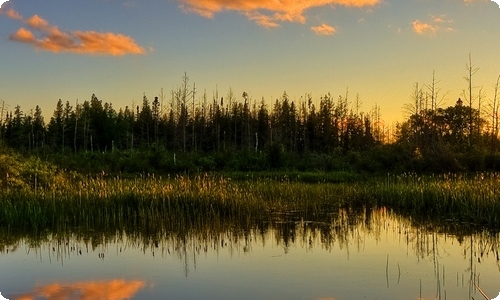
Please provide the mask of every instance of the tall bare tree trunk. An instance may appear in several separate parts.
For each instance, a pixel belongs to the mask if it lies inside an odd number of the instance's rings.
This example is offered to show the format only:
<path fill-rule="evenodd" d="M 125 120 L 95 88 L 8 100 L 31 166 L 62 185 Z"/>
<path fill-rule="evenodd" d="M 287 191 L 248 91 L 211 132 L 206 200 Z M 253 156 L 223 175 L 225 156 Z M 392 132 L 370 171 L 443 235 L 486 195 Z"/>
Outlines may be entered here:
<path fill-rule="evenodd" d="M 468 91 L 469 113 L 469 136 L 468 138 L 469 146 L 472 146 L 473 142 L 472 138 L 473 138 L 474 123 L 472 107 L 474 101 L 473 96 L 473 90 L 472 79 L 473 75 L 475 75 L 479 69 L 480 68 L 473 68 L 472 64 L 471 53 L 469 53 L 469 60 L 467 65 L 466 63 L 467 73 L 468 71 L 468 76 L 463 78 L 468 82 Z"/>
<path fill-rule="evenodd" d="M 79 114 L 78 109 L 79 111 L 78 103 L 78 99 L 76 100 L 75 115 L 75 123 L 74 140 L 74 151 L 75 155 L 77 151 L 77 134 L 78 122 Z"/>
<path fill-rule="evenodd" d="M 195 101 L 196 87 L 195 83 L 193 83 L 192 98 L 192 119 L 193 117 L 192 126 L 192 150 L 195 151 L 196 151 L 195 130 Z"/>
<path fill-rule="evenodd" d="M 492 147 L 494 152 L 496 152 L 497 148 L 498 130 L 499 126 L 498 113 L 498 107 L 497 98 L 500 85 L 500 75 L 498 75 L 494 90 L 494 95 L 492 109 Z"/>

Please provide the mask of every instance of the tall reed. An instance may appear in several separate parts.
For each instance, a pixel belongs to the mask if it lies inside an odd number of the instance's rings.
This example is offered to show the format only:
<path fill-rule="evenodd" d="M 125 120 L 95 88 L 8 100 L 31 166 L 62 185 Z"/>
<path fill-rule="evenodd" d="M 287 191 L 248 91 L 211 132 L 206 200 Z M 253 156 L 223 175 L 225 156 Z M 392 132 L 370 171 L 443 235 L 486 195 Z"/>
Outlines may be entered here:
<path fill-rule="evenodd" d="M 241 180 L 236 181 L 219 174 L 212 175 L 202 174 L 190 177 L 181 175 L 171 176 L 164 178 L 149 174 L 126 179 L 101 173 L 97 175 L 70 179 L 62 179 L 40 186 L 28 185 L 0 189 L 0 226 L 9 229 L 22 228 L 36 230 L 59 227 L 71 227 L 122 228 L 127 226 L 153 229 L 164 224 L 191 224 L 208 220 L 216 223 L 227 219 L 248 222 L 287 215 L 310 220 L 336 212 L 341 208 L 360 210 L 366 207 L 389 207 L 416 220 L 429 218 L 459 224 L 474 224 L 495 227 L 500 225 L 500 196 L 498 192 L 500 185 L 500 174 L 494 173 L 469 175 L 451 174 L 436 176 L 421 176 L 414 174 L 393 175 L 364 182 L 342 183 L 305 183 L 285 177 Z"/>

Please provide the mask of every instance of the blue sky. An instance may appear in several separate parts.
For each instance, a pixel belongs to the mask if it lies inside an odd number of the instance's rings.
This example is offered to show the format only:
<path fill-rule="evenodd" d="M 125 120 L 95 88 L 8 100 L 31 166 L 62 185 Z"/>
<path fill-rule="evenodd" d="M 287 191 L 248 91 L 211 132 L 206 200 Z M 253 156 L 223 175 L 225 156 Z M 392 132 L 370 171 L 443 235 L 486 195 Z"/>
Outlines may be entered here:
<path fill-rule="evenodd" d="M 466 81 L 468 57 L 471 52 L 473 66 L 480 68 L 473 79 L 476 95 L 482 86 L 485 102 L 492 100 L 494 93 L 493 87 L 500 72 L 500 7 L 490 0 L 306 0 L 302 1 L 226 0 L 11 0 L 2 5 L 0 16 L 0 98 L 12 109 L 19 104 L 25 113 L 40 104 L 48 121 L 58 99 L 72 103 L 87 101 L 94 92 L 99 99 L 113 103 L 115 109 L 141 103 L 143 94 L 152 100 L 163 87 L 169 101 L 171 91 L 180 85 L 185 71 L 196 85 L 199 98 L 205 89 L 210 100 L 217 88 L 220 96 L 226 96 L 230 87 L 238 98 L 245 90 L 256 102 L 264 98 L 270 105 L 286 91 L 292 100 L 298 101 L 309 92 L 315 100 L 329 92 L 335 97 L 349 90 L 351 103 L 358 93 L 363 105 L 362 110 L 368 112 L 376 105 L 380 106 L 383 119 L 389 123 L 403 118 L 402 106 L 410 101 L 415 83 L 430 84 L 434 70 L 445 106 L 452 105 L 467 87 Z"/>

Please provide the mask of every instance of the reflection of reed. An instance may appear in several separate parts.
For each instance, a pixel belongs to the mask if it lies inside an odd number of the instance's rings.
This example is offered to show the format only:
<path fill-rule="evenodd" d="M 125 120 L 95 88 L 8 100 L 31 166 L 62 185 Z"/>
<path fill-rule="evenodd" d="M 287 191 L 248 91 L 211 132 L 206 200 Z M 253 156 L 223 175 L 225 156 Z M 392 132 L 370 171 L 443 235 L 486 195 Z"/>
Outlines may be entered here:
<path fill-rule="evenodd" d="M 75 283 L 54 283 L 34 288 L 32 292 L 17 296 L 13 299 L 20 300 L 29 300 L 38 299 L 42 297 L 46 299 L 57 300 L 73 299 L 86 300 L 93 300 L 97 299 L 106 300 L 115 300 L 130 299 L 141 289 L 145 286 L 145 282 L 137 280 L 135 281 L 128 281 L 121 279 L 114 279 L 116 280 L 102 281 L 74 282 Z"/>
<path fill-rule="evenodd" d="M 290 213 L 274 213 L 265 218 L 229 219 L 217 219 L 201 216 L 188 222 L 170 222 L 155 225 L 155 229 L 139 227 L 135 230 L 126 226 L 122 231 L 111 230 L 97 231 L 81 229 L 77 231 L 63 230 L 45 234 L 9 233 L 0 230 L 0 254 L 15 250 L 24 243 L 29 251 L 49 251 L 49 259 L 54 259 L 62 263 L 63 259 L 92 252 L 98 252 L 98 257 L 103 260 L 110 244 L 116 244 L 116 255 L 130 248 L 139 249 L 143 252 L 162 256 L 175 255 L 184 262 L 186 275 L 188 275 L 190 263 L 195 264 L 197 256 L 203 253 L 227 250 L 229 254 L 250 252 L 255 242 L 265 243 L 271 236 L 275 244 L 287 251 L 291 245 L 297 244 L 308 249 L 315 247 L 321 247 L 329 251 L 335 247 L 346 251 L 347 255 L 353 250 L 363 253 L 367 237 L 380 241 L 382 234 L 391 236 L 407 246 L 408 251 L 412 251 L 419 260 L 429 260 L 434 263 L 435 275 L 442 283 L 439 287 L 445 284 L 445 268 L 439 264 L 441 246 L 451 236 L 464 247 L 464 257 L 470 259 L 472 267 L 469 271 L 473 274 L 472 262 L 480 263 L 484 255 L 495 254 L 500 269 L 498 250 L 500 246 L 500 235 L 485 231 L 474 233 L 469 228 L 446 224 L 414 223 L 383 208 L 366 208 L 364 209 L 340 209 L 334 213 L 313 216 L 308 220 L 302 212 Z M 187 217 L 178 216 L 180 221 Z"/>
<path fill-rule="evenodd" d="M 234 249 L 235 243 L 249 251 L 253 239 L 265 240 L 267 235 L 272 231 L 276 244 L 285 248 L 297 243 L 307 244 L 309 247 L 320 246 L 328 250 L 337 244 L 340 249 L 348 249 L 352 246 L 359 252 L 363 251 L 365 237 L 372 237 L 378 241 L 382 233 L 391 234 L 415 253 L 419 259 L 433 259 L 436 269 L 439 256 L 439 244 L 442 237 L 454 236 L 457 241 L 465 246 L 464 241 L 469 241 L 468 247 L 474 247 L 473 251 L 476 261 L 481 262 L 483 256 L 493 252 L 499 263 L 500 235 L 485 231 L 476 233 L 463 227 L 449 226 L 441 224 L 416 224 L 385 209 L 368 208 L 360 210 L 341 209 L 334 213 L 317 216 L 312 220 L 305 219 L 301 213 L 273 214 L 266 219 L 258 218 L 254 220 L 228 220 L 200 217 L 196 222 L 163 224 L 156 226 L 156 230 L 139 228 L 136 230 L 126 227 L 122 230 L 97 231 L 91 230 L 64 230 L 39 234 L 0 231 L 0 253 L 16 250 L 21 240 L 31 249 L 40 249 L 44 247 L 51 250 L 56 257 L 61 257 L 97 251 L 104 254 L 109 243 L 123 244 L 117 253 L 128 247 L 139 248 L 143 251 L 159 252 L 158 248 L 165 248 L 161 251 L 162 255 L 168 250 L 185 252 L 187 246 L 193 244 L 192 248 L 205 251 L 228 247 Z M 464 247 L 464 258 L 467 251 Z M 241 240 L 244 245 L 240 245 Z"/>
<path fill-rule="evenodd" d="M 237 222 L 252 227 L 257 222 L 264 222 L 275 214 L 300 216 L 306 220 L 317 221 L 317 217 L 337 212 L 340 207 L 361 211 L 368 206 L 388 206 L 416 221 L 426 222 L 446 219 L 450 221 L 448 226 L 468 224 L 487 225 L 491 228 L 498 228 L 500 221 L 499 195 L 496 190 L 500 180 L 500 174 L 494 173 L 471 176 L 456 174 L 447 174 L 439 176 L 420 176 L 416 174 L 403 174 L 399 176 L 389 176 L 384 180 L 335 184 L 320 183 L 309 184 L 286 177 L 265 178 L 234 181 L 222 175 L 199 174 L 190 177 L 181 175 L 165 178 L 144 174 L 134 179 L 113 178 L 103 173 L 95 177 L 77 177 L 73 180 L 66 180 L 54 185 L 36 189 L 25 188 L 0 190 L 0 227 L 5 230 L 56 231 L 79 227 L 102 231 L 131 230 L 156 231 L 174 227 L 178 229 L 211 223 L 214 227 L 223 222 Z M 370 213 L 363 218 L 369 223 Z"/>
<path fill-rule="evenodd" d="M 490 300 L 490 299 L 486 294 L 479 286 L 475 284 L 475 286 L 476 288 L 485 299 Z"/>

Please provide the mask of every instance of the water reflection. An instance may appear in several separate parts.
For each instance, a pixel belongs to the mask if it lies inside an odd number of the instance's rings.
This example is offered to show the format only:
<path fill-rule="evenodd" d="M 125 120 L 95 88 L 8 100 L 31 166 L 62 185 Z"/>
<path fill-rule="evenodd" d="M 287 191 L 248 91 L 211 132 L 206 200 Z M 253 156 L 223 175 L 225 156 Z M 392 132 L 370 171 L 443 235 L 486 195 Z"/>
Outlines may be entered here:
<path fill-rule="evenodd" d="M 98 299 L 103 300 L 120 300 L 133 298 L 137 291 L 145 286 L 145 281 L 128 281 L 121 279 L 114 279 L 116 280 L 102 281 L 77 282 L 71 283 L 53 283 L 38 287 L 35 287 L 33 291 L 16 297 L 13 299 L 20 300 L 31 300 L 43 298 L 47 299 L 56 300 L 78 299 L 81 300 L 94 300 Z"/>
<path fill-rule="evenodd" d="M 479 286 L 489 295 L 496 295 L 500 289 L 500 261 L 499 257 L 500 239 L 498 233 L 451 223 L 437 224 L 416 222 L 395 214 L 384 208 L 368 208 L 359 210 L 343 210 L 318 216 L 307 216 L 301 213 L 273 214 L 257 220 L 205 220 L 206 222 L 155 224 L 156 231 L 146 227 L 135 230 L 128 228 L 103 230 L 75 229 L 32 234 L 0 231 L 0 263 L 31 272 L 42 267 L 43 273 L 33 272 L 31 277 L 22 272 L 17 278 L 28 278 L 25 283 L 19 283 L 0 267 L 0 292 L 7 295 L 22 295 L 14 299 L 36 299 L 41 296 L 50 299 L 141 299 L 174 298 L 195 299 L 204 298 L 233 299 L 237 295 L 244 299 L 319 299 L 323 300 L 364 299 L 478 299 L 482 297 L 474 286 Z M 79 280 L 65 280 L 65 275 L 75 271 Z M 36 258 L 25 263 L 27 256 Z"/>

